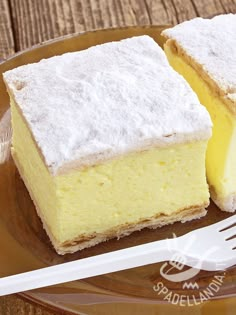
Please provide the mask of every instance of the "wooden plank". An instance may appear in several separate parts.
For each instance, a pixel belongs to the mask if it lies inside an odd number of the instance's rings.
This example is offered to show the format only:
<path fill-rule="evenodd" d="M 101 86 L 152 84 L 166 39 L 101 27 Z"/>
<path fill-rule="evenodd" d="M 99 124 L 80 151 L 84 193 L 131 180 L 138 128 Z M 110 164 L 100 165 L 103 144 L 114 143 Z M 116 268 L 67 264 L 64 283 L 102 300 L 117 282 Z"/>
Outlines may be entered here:
<path fill-rule="evenodd" d="M 14 53 L 14 44 L 12 28 L 10 14 L 10 12 L 7 0 L 1 0 L 0 3 L 0 58 L 5 58 Z"/>
<path fill-rule="evenodd" d="M 230 13 L 236 13 L 236 0 L 220 0 L 220 2 L 225 12 Z"/>
<path fill-rule="evenodd" d="M 197 16 L 207 17 L 211 17 L 219 14 L 233 12 L 231 13 L 236 13 L 236 0 L 204 0 L 200 1 L 196 0 L 166 0 L 160 1 L 146 0 L 147 8 L 149 12 L 151 19 L 152 24 L 176 24 L 189 19 L 193 18 Z"/>
<path fill-rule="evenodd" d="M 220 13 L 231 12 L 236 12 L 236 0 L 160 0 L 156 1 L 150 0 L 49 0 L 9 0 L 10 2 L 17 50 L 21 50 L 43 41 L 60 36 L 76 32 L 80 32 L 88 30 L 120 26 L 150 24 L 175 24 L 197 16 L 210 17 Z"/>
<path fill-rule="evenodd" d="M 142 24 L 150 24 L 150 20 L 146 8 L 145 1 L 127 0 L 50 0 L 10 0 L 11 9 L 15 35 L 17 50 L 21 50 L 43 41 L 60 36 L 72 33 L 95 29 L 122 26 Z"/>
<path fill-rule="evenodd" d="M 204 17 L 212 17 L 219 14 L 232 12 L 230 13 L 236 13 L 236 1 L 234 0 L 204 0 L 200 1 L 196 0 L 192 0 L 193 5 L 194 5 L 198 12 L 198 15 Z"/>

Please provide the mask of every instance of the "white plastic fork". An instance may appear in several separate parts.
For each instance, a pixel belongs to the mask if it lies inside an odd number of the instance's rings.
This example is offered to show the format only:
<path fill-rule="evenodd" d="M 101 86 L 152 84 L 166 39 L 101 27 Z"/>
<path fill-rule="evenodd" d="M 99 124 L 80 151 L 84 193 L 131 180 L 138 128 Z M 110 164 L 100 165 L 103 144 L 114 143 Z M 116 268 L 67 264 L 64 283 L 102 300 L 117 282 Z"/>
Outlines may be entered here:
<path fill-rule="evenodd" d="M 176 238 L 157 241 L 129 248 L 87 258 L 54 266 L 3 278 L 0 279 L 0 296 L 67 282 L 86 278 L 123 270 L 146 265 L 168 260 L 177 260 L 180 256 L 184 264 L 194 268 L 211 271 L 222 270 L 236 264 L 236 238 L 232 239 L 236 234 L 236 226 L 232 227 L 236 222 L 236 214 L 226 219 L 210 226 L 195 230 L 182 236 Z"/>

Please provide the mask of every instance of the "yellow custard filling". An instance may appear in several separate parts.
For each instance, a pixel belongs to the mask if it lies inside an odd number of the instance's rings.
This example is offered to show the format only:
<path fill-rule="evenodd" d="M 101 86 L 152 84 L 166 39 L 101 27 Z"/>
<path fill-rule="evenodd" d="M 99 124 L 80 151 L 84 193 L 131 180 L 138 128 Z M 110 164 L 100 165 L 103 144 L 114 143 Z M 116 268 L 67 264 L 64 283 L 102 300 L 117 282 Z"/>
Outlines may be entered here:
<path fill-rule="evenodd" d="M 156 148 L 146 151 L 134 153 L 82 170 L 74 170 L 62 175 L 52 176 L 46 167 L 28 128 L 13 100 L 11 104 L 14 130 L 12 151 L 21 173 L 35 203 L 40 211 L 40 215 L 43 221 L 47 226 L 54 239 L 61 243 L 95 233 L 101 233 L 125 224 L 133 224 L 160 214 L 170 215 L 185 208 L 197 206 L 204 207 L 209 203 L 209 195 L 205 172 L 205 153 L 208 141 L 200 141 L 191 143 L 179 144 L 163 148 Z"/>
<path fill-rule="evenodd" d="M 207 176 L 209 184 L 216 199 L 223 203 L 226 198 L 236 193 L 236 165 L 235 161 L 236 157 L 236 120 L 232 113 L 228 109 L 221 99 L 200 76 L 182 57 L 173 51 L 170 44 L 165 44 L 165 52 L 171 66 L 185 78 L 196 93 L 201 103 L 206 107 L 210 114 L 213 124 L 213 133 L 212 137 L 209 141 L 207 152 L 206 164 L 207 170 Z"/>

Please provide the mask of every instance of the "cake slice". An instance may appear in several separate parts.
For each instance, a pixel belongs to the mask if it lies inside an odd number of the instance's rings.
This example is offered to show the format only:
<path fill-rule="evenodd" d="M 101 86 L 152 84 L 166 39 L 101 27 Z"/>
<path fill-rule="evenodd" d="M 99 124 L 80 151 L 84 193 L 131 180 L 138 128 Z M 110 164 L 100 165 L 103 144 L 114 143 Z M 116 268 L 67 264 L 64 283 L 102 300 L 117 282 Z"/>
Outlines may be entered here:
<path fill-rule="evenodd" d="M 186 221 L 204 216 L 209 202 L 209 195 L 205 172 L 205 154 L 208 141 L 211 134 L 211 121 L 209 115 L 183 78 L 170 67 L 162 49 L 149 36 L 142 36 L 93 47 L 83 51 L 65 54 L 20 67 L 5 73 L 4 78 L 11 100 L 13 135 L 12 154 L 19 171 L 30 193 L 45 228 L 58 254 L 70 253 L 96 244 L 111 238 L 119 238 L 146 227 L 153 228 L 178 221 Z"/>
<path fill-rule="evenodd" d="M 222 210 L 232 212 L 236 210 L 236 100 L 236 15 L 232 14 L 216 16 L 212 19 L 207 19 L 197 18 L 183 23 L 173 28 L 165 30 L 163 33 L 168 39 L 165 45 L 165 51 L 169 61 L 173 68 L 181 74 L 189 83 L 192 88 L 197 94 L 201 103 L 205 105 L 211 116 L 213 123 L 213 135 L 209 143 L 207 151 L 207 176 L 210 188 L 211 196 L 214 201 Z"/>

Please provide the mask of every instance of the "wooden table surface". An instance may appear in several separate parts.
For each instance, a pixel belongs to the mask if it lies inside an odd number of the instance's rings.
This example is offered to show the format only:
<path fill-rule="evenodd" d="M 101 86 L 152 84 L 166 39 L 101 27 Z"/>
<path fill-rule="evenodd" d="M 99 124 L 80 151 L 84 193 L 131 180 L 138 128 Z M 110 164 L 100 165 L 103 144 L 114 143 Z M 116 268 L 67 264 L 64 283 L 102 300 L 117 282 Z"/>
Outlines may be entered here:
<path fill-rule="evenodd" d="M 222 13 L 236 13 L 236 0 L 127 0 L 0 0 L 0 58 L 5 58 L 12 55 L 16 52 L 43 41 L 60 36 L 76 32 L 88 30 L 120 26 L 154 24 L 175 24 L 185 20 L 196 16 L 209 17 Z M 24 301 L 16 296 L 12 296 L 0 298 L 0 315 L 52 315 L 52 312 L 43 310 L 39 307 Z"/>

